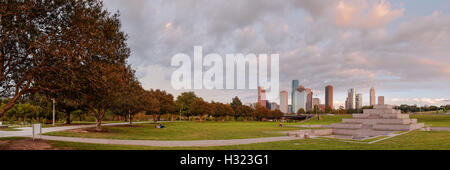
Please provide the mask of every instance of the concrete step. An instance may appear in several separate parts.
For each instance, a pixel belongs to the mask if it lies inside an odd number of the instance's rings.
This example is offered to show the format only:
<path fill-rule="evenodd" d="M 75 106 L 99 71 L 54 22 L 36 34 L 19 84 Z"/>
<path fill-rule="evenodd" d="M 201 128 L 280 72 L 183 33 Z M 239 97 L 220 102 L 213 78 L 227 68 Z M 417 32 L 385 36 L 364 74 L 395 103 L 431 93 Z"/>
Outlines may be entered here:
<path fill-rule="evenodd" d="M 353 139 L 353 136 L 349 135 L 332 135 L 332 138 L 343 139 Z"/>
<path fill-rule="evenodd" d="M 408 124 L 406 125 L 400 124 L 381 124 L 373 125 L 373 129 L 376 130 L 384 130 L 401 131 L 408 131 L 422 128 L 424 127 L 424 123 L 416 123 L 412 124 Z"/>
<path fill-rule="evenodd" d="M 396 131 L 393 131 L 375 130 L 369 129 L 334 129 L 333 134 L 336 135 L 350 135 L 356 137 L 366 137 L 382 135 L 387 135 L 394 132 Z"/>
<path fill-rule="evenodd" d="M 352 118 L 345 118 L 341 120 L 343 121 L 341 122 L 346 123 L 354 123 L 369 124 L 373 124 L 371 125 L 378 124 L 407 124 L 416 123 L 417 121 L 417 119 L 370 119 Z"/>
<path fill-rule="evenodd" d="M 383 114 L 377 113 L 365 113 L 363 114 L 353 114 L 353 118 L 380 118 L 397 119 L 405 119 L 409 118 L 409 116 L 408 114 L 394 113 L 387 113 Z"/>
<path fill-rule="evenodd" d="M 331 127 L 331 128 L 342 129 L 358 129 L 362 128 L 362 124 L 358 123 L 334 123 L 336 124 L 332 124 Z"/>

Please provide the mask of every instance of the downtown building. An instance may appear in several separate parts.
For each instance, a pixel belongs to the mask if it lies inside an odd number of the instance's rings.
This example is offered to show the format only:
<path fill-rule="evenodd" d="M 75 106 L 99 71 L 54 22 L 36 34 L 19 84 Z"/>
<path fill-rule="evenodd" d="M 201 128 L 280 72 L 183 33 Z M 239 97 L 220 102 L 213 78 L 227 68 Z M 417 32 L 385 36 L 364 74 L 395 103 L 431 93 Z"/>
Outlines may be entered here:
<path fill-rule="evenodd" d="M 307 107 L 307 103 L 308 93 L 306 88 L 303 87 L 305 86 L 299 85 L 297 89 L 294 92 L 294 102 L 292 106 L 293 111 L 295 111 L 292 113 L 298 113 L 296 112 L 300 109 L 302 109 L 306 111 Z"/>
<path fill-rule="evenodd" d="M 370 106 L 372 106 L 376 105 L 376 101 L 375 90 L 373 87 L 370 89 Z"/>
<path fill-rule="evenodd" d="M 312 99 L 313 93 L 311 89 L 310 88 L 306 88 L 307 97 L 306 106 L 306 110 L 305 110 L 306 112 L 311 111 L 312 111 L 313 107 L 311 106 L 313 106 L 312 101 L 313 103 Z"/>
<path fill-rule="evenodd" d="M 363 95 L 359 93 L 360 94 L 356 94 L 356 109 L 361 109 L 363 105 Z"/>
<path fill-rule="evenodd" d="M 266 107 L 264 108 L 269 108 L 267 107 L 268 103 L 267 105 L 268 101 L 266 99 L 266 90 L 259 86 L 258 87 L 258 98 L 257 103 L 261 106 Z"/>
<path fill-rule="evenodd" d="M 290 110 L 287 109 L 289 109 L 288 104 L 288 92 L 286 91 L 281 91 L 280 94 L 280 105 L 279 107 L 281 112 L 285 113 L 289 113 Z"/>
<path fill-rule="evenodd" d="M 349 109 L 356 109 L 356 89 L 354 88 L 352 88 L 348 90 L 348 95 L 346 101 L 346 107 L 344 107 L 348 110 Z"/>
<path fill-rule="evenodd" d="M 333 100 L 333 86 L 329 85 L 325 87 L 325 107 L 330 107 L 328 108 L 334 109 Z"/>
<path fill-rule="evenodd" d="M 298 111 L 294 109 L 296 108 L 294 107 L 296 102 L 296 97 L 295 97 L 297 89 L 299 86 L 299 81 L 297 80 L 292 80 L 291 93 L 291 107 L 290 111 L 291 113 L 295 113 Z"/>

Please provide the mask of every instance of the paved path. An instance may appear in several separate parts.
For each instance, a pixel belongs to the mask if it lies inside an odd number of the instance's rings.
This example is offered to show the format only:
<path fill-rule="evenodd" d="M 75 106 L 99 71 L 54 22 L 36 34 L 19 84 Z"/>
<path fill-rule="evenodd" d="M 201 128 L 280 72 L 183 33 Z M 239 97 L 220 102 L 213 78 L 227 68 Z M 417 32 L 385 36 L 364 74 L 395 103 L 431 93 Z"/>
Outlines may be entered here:
<path fill-rule="evenodd" d="M 431 131 L 450 131 L 450 127 L 431 127 Z"/>
<path fill-rule="evenodd" d="M 172 141 L 150 140 L 129 140 L 107 139 L 83 138 L 71 137 L 49 136 L 42 135 L 41 137 L 42 139 L 51 140 L 74 142 L 90 143 L 99 144 L 127 145 L 152 146 L 166 146 L 170 147 L 181 146 L 187 147 L 198 146 L 220 146 L 237 145 L 257 143 L 267 142 L 282 141 L 288 140 L 301 139 L 292 136 L 270 137 L 260 138 L 240 139 L 218 140 L 202 140 L 180 141 Z"/>
<path fill-rule="evenodd" d="M 15 128 L 17 129 L 21 129 L 21 131 L 0 131 L 0 137 L 28 137 L 32 136 L 32 127 L 25 127 L 21 128 Z M 68 130 L 73 129 L 83 128 L 96 127 L 95 123 L 91 125 L 82 125 L 64 126 L 54 127 L 42 128 L 42 133 L 46 133 L 51 132 Z M 121 122 L 119 123 L 114 123 L 102 124 L 102 126 L 107 126 L 122 125 L 126 125 L 130 123 L 128 122 Z M 133 124 L 148 123 L 150 122 L 133 122 Z"/>
<path fill-rule="evenodd" d="M 240 139 L 218 140 L 202 140 L 180 141 L 174 141 L 152 140 L 129 140 L 107 139 L 84 138 L 72 137 L 51 136 L 43 135 L 39 135 L 42 139 L 51 140 L 73 142 L 75 142 L 101 144 L 128 145 L 151 146 L 186 146 L 184 147 L 193 146 L 219 146 L 236 145 L 258 143 L 265 142 L 269 142 L 289 140 L 300 139 L 293 136 L 270 137 L 260 138 Z M 22 131 L 0 131 L 0 137 L 31 137 L 32 132 L 32 127 L 26 127 L 17 129 L 22 129 Z M 74 129 L 83 128 L 95 127 L 97 125 L 93 124 L 94 125 L 82 125 L 66 126 L 56 127 L 42 128 L 42 133 L 44 133 Z M 101 126 L 109 126 L 129 124 L 128 122 L 122 122 L 120 123 L 114 123 L 104 124 Z M 132 124 L 148 123 L 150 122 L 135 122 Z"/>

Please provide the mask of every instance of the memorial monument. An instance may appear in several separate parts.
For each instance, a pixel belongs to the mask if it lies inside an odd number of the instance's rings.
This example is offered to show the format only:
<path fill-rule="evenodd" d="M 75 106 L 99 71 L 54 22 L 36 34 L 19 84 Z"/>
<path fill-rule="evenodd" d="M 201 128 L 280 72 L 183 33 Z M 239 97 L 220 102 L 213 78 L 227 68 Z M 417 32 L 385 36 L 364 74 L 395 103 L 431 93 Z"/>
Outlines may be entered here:
<path fill-rule="evenodd" d="M 411 119 L 408 114 L 402 114 L 400 110 L 392 109 L 394 108 L 390 105 L 379 104 L 374 106 L 374 109 L 364 109 L 362 114 L 353 114 L 353 118 L 344 118 L 341 123 L 333 124 L 329 127 L 333 128 L 333 135 L 337 138 L 364 139 L 364 138 L 382 135 L 387 135 L 394 132 L 399 131 L 409 131 L 425 127 L 424 126 L 424 123 L 417 123 L 417 119 Z"/>

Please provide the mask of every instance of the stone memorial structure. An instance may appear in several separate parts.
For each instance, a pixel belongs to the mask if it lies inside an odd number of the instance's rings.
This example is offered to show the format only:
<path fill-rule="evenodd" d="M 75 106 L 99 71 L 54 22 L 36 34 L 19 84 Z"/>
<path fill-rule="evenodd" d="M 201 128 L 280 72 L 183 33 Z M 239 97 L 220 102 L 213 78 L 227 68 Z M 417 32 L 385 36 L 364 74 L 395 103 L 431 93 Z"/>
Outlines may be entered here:
<path fill-rule="evenodd" d="M 333 135 L 338 138 L 363 139 L 369 137 L 377 136 L 382 135 L 387 135 L 394 132 L 399 131 L 409 131 L 425 127 L 424 126 L 424 123 L 417 123 L 417 119 L 411 119 L 408 114 L 402 114 L 400 110 L 393 109 L 392 105 L 375 105 L 373 109 L 364 109 L 362 114 L 353 114 L 353 118 L 344 118 L 341 123 L 329 125 L 333 130 Z"/>

